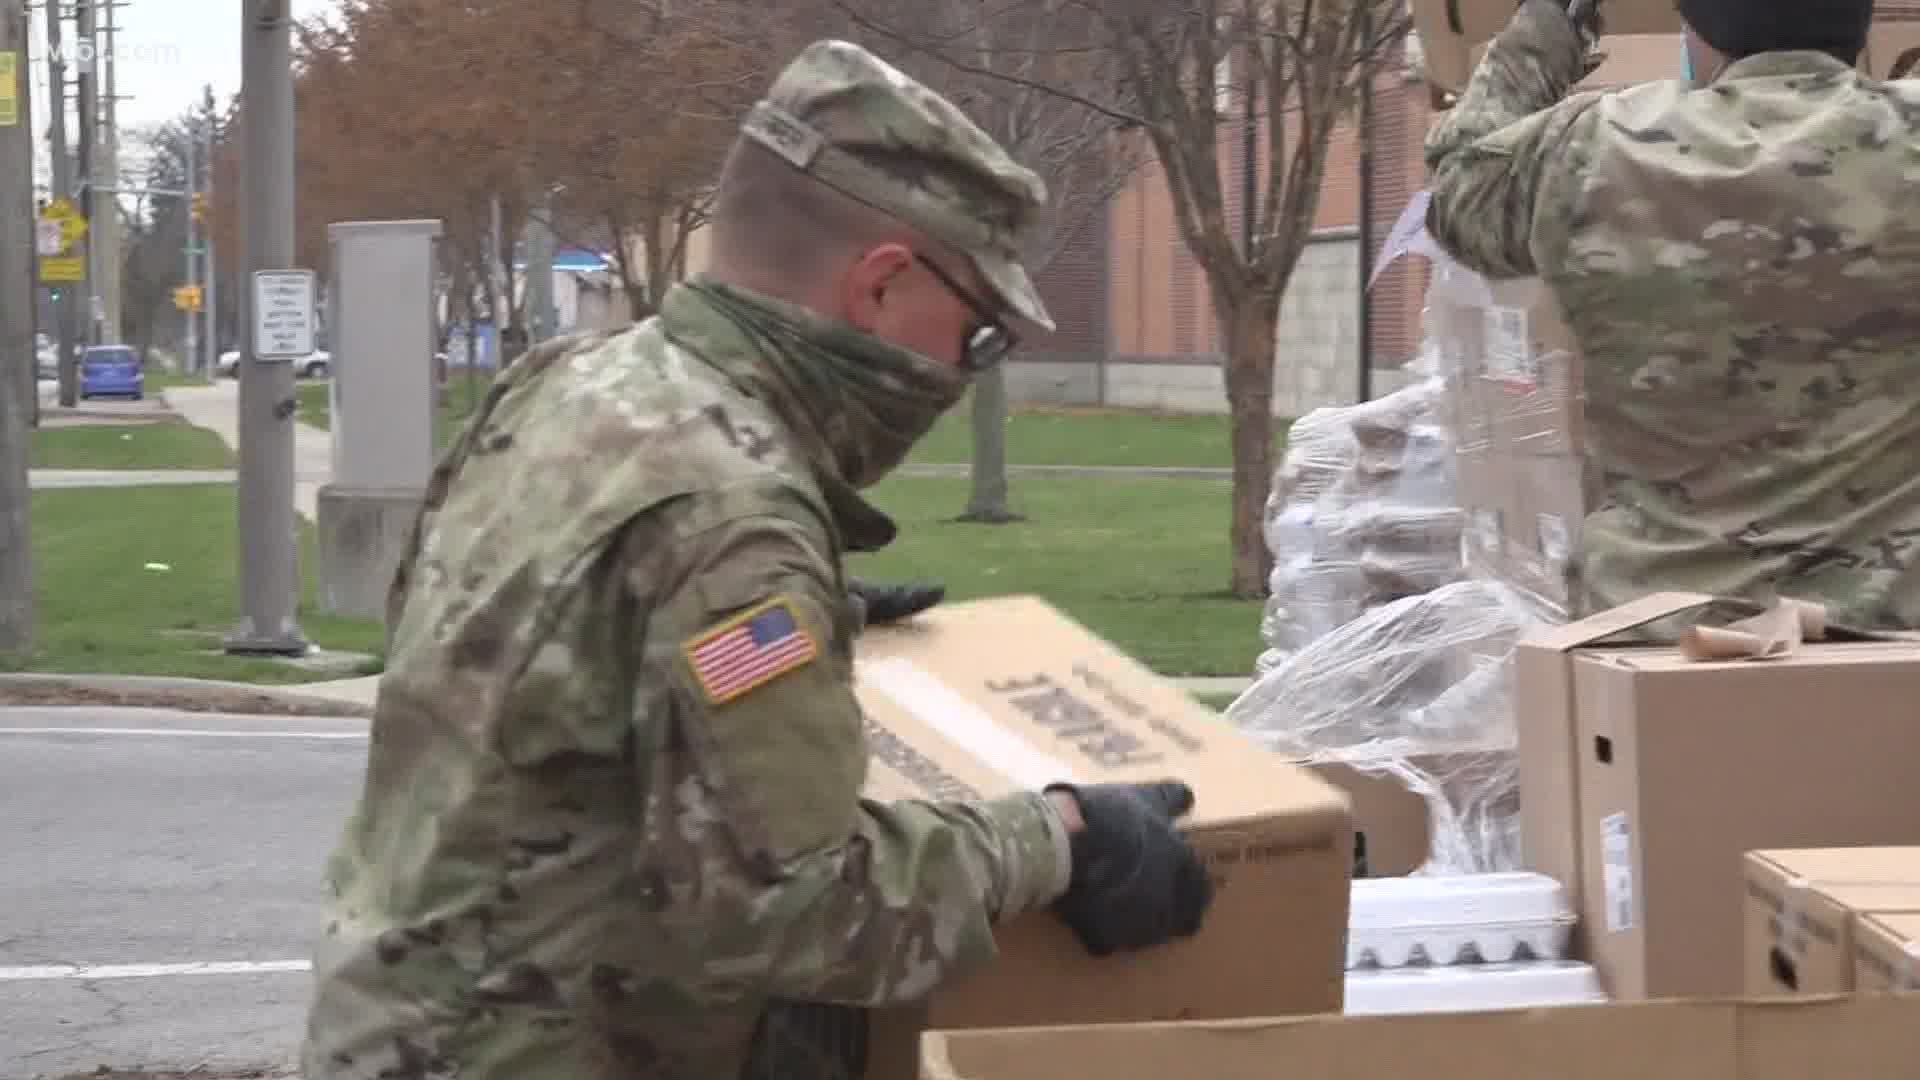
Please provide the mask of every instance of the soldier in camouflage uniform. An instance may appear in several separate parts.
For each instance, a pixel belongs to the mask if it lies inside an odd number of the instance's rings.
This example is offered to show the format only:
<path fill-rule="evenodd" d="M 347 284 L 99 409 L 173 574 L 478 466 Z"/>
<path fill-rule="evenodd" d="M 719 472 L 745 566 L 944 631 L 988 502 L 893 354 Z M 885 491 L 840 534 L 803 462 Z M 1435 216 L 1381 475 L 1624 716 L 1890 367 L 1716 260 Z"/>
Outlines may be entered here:
<path fill-rule="evenodd" d="M 826 41 L 806 49 L 747 118 L 720 182 L 713 222 L 713 271 L 673 288 L 658 315 L 621 332 L 577 336 L 537 346 L 505 373 L 436 471 L 390 599 L 391 658 L 380 688 L 363 790 L 327 871 L 331 891 L 302 1066 L 307 1080 L 439 1077 L 700 1080 L 738 1076 L 770 1002 L 875 1006 L 912 1001 L 993 957 L 995 924 L 1049 906 L 1096 953 L 1150 946 L 1195 932 L 1211 895 L 1204 870 L 1173 824 L 1192 802 L 1182 784 L 1064 786 L 972 804 L 864 801 L 864 719 L 851 689 L 851 648 L 860 614 L 847 593 L 841 553 L 886 544 L 895 526 L 861 496 L 1011 343 L 1008 322 L 1051 323 L 1014 251 L 1045 197 L 1041 183 L 947 102 L 857 47 Z"/>
<path fill-rule="evenodd" d="M 1584 525 L 1582 574 L 1590 610 L 1670 587 L 1762 600 L 1779 593 L 1827 603 L 1835 618 L 1878 628 L 1920 627 L 1920 272 L 1920 83 L 1876 81 L 1854 69 L 1871 20 L 1871 0 L 1680 0 L 1692 78 L 1564 97 L 1585 72 L 1593 33 L 1551 0 L 1527 0 L 1489 50 L 1460 102 L 1429 135 L 1430 233 L 1466 266 L 1493 277 L 1542 276 L 1583 351 L 1588 447 L 1604 478 L 1599 504 Z"/>

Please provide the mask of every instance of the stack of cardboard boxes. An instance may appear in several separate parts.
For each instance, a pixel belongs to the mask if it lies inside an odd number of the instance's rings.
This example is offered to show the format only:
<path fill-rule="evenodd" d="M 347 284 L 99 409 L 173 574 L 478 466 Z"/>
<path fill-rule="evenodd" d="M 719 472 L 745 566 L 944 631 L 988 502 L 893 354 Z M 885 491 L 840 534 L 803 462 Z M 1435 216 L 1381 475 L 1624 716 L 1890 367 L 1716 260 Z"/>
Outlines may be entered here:
<path fill-rule="evenodd" d="M 1506 583 L 1533 601 L 1544 615 L 1564 615 L 1574 601 L 1573 556 L 1578 551 L 1579 529 L 1593 494 L 1584 446 L 1580 360 L 1552 298 L 1538 280 L 1490 283 L 1454 270 L 1440 270 L 1429 294 L 1427 324 L 1429 349 L 1447 383 L 1445 415 L 1455 441 L 1457 494 L 1466 517 L 1465 560 L 1474 576 Z"/>
<path fill-rule="evenodd" d="M 1747 993 L 1760 996 L 1920 990 L 1920 847 L 1848 847 L 1826 849 L 1766 850 L 1749 853 L 1745 863 L 1744 961 Z"/>

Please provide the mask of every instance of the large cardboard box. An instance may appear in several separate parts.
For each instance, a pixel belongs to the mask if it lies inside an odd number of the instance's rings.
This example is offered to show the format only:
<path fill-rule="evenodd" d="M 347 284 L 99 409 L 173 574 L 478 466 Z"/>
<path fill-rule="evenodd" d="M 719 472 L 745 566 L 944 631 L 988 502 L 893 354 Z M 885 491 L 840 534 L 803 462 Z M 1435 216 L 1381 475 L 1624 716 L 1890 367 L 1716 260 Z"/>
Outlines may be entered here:
<path fill-rule="evenodd" d="M 1411 0 L 1412 25 L 1426 81 L 1438 89 L 1457 92 L 1465 88 L 1480 52 L 1510 21 L 1518 5 L 1511 0 Z M 1608 36 L 1601 47 L 1610 54 L 1623 51 L 1612 38 L 1677 37 L 1683 27 L 1671 0 L 1607 0 L 1603 12 Z M 1586 85 L 1603 87 L 1644 80 L 1645 76 L 1609 75 L 1602 70 L 1589 77 Z M 1678 44 L 1667 49 L 1669 76 L 1680 72 Z"/>
<path fill-rule="evenodd" d="M 1749 852 L 1744 861 L 1745 945 L 1746 994 L 1827 994 L 1856 989 L 1854 960 L 1856 928 L 1860 917 L 1871 913 L 1909 911 L 1920 913 L 1920 847 L 1850 847 Z"/>
<path fill-rule="evenodd" d="M 1186 829 L 1212 870 L 1217 895 L 1204 931 L 1193 939 L 1133 954 L 1091 958 L 1051 912 L 1016 919 L 998 933 L 1001 955 L 989 968 L 945 986 L 926 1003 L 925 1022 L 936 1028 L 1109 1022 L 1324 1012 L 1341 1009 L 1353 842 L 1349 801 L 1339 790 L 1241 734 L 1217 714 L 1035 597 L 1007 597 L 942 606 L 905 625 L 869 631 L 856 646 L 856 690 L 868 717 L 872 763 L 868 794 L 880 798 L 967 798 L 1041 787 L 1052 782 L 1187 780 L 1197 795 Z"/>
<path fill-rule="evenodd" d="M 1856 989 L 1862 992 L 1908 992 L 1920 990 L 1920 913 L 1904 912 L 1900 913 L 1872 913 L 1861 916 L 1855 929 L 1854 958 Z"/>
<path fill-rule="evenodd" d="M 1920 787 L 1913 784 L 1911 762 L 1920 756 L 1920 726 L 1911 703 L 1920 698 L 1920 646 L 1910 642 L 1806 643 L 1791 654 L 1762 661 L 1695 662 L 1673 645 L 1606 645 L 1616 634 L 1707 605 L 1710 597 L 1674 593 L 1654 595 L 1564 626 L 1540 629 L 1521 640 L 1515 666 L 1523 834 L 1528 867 L 1557 877 L 1577 895 L 1586 951 L 1615 998 L 1738 994 L 1743 984 L 1742 856 L 1757 849 L 1912 843 L 1920 829 Z"/>
<path fill-rule="evenodd" d="M 1519 815 L 1517 787 L 1499 795 L 1494 792 L 1511 784 L 1515 771 L 1515 750 L 1511 746 L 1414 755 L 1400 763 L 1417 778 L 1418 791 L 1397 771 L 1358 761 L 1347 764 L 1312 764 L 1310 769 L 1347 794 L 1352 803 L 1355 844 L 1355 877 L 1404 877 L 1426 864 L 1435 853 L 1434 798 L 1443 799 L 1443 828 L 1452 821 L 1456 847 L 1461 832 L 1472 829 L 1477 837 L 1508 823 L 1517 834 Z M 1456 849 L 1444 853 L 1458 858 Z"/>
<path fill-rule="evenodd" d="M 1912 1080 L 1920 1066 L 1920 996 L 1876 995 L 1731 1001 L 1673 1001 L 1587 1005 L 1499 1012 L 1353 1017 L 1333 1016 L 1252 1021 L 937 1033 L 927 1037 L 922 1080 L 1166 1080 L 1171 1076 L 1221 1080 L 1793 1080 Z"/>
<path fill-rule="evenodd" d="M 1353 877 L 1396 877 L 1410 874 L 1425 862 L 1431 845 L 1431 819 L 1426 801 L 1391 776 L 1343 764 L 1326 763 L 1306 766 L 1322 779 L 1347 795 L 1353 815 Z"/>
<path fill-rule="evenodd" d="M 1920 21 L 1907 20 L 1895 21 L 1883 17 L 1877 19 L 1870 30 L 1867 49 L 1860 66 L 1877 78 L 1912 78 L 1920 75 Z"/>

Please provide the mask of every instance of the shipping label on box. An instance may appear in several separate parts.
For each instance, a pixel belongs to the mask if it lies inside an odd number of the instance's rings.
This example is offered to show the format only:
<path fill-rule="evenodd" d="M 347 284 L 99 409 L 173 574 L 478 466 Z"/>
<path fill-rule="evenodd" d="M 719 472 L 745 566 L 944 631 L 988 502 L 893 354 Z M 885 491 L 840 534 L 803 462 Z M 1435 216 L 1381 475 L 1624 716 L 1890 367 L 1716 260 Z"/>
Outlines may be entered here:
<path fill-rule="evenodd" d="M 941 1028 L 1285 1014 L 1339 1010 L 1353 847 L 1351 804 L 1339 790 L 1240 733 L 1214 712 L 1035 597 L 1008 597 L 939 607 L 905 625 L 870 630 L 857 645 L 856 689 L 868 718 L 872 770 L 867 793 L 876 798 L 968 799 L 1042 787 L 1053 782 L 1185 780 L 1195 790 L 1196 806 L 1182 824 L 1214 876 L 1217 894 L 1204 931 L 1193 939 L 1133 954 L 1091 958 L 1052 913 L 1033 913 L 999 929 L 1000 958 L 988 968 L 941 989 L 928 1005 L 929 1023 Z"/>
<path fill-rule="evenodd" d="M 1745 992 L 1752 995 L 1840 993 L 1855 989 L 1855 935 L 1859 916 L 1884 911 L 1920 910 L 1920 847 L 1842 847 L 1821 849 L 1758 851 L 1746 854 L 1744 871 L 1745 925 L 1744 940 Z"/>

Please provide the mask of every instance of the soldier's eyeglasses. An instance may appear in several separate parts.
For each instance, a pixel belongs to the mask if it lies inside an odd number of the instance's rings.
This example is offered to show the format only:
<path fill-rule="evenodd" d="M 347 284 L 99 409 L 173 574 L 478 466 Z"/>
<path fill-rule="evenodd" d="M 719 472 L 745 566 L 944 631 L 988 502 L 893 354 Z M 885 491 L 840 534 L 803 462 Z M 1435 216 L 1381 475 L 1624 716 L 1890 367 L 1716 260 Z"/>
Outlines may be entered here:
<path fill-rule="evenodd" d="M 979 323 L 968 333 L 962 349 L 962 365 L 971 373 L 990 369 L 1000 363 L 1018 345 L 1018 337 L 999 317 L 994 311 L 934 262 L 923 255 L 916 254 L 915 258 L 978 317 Z"/>

